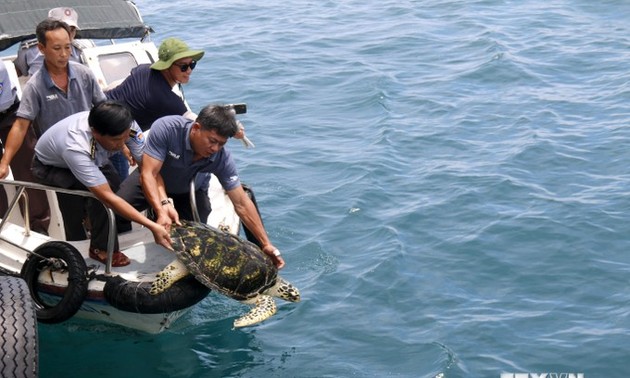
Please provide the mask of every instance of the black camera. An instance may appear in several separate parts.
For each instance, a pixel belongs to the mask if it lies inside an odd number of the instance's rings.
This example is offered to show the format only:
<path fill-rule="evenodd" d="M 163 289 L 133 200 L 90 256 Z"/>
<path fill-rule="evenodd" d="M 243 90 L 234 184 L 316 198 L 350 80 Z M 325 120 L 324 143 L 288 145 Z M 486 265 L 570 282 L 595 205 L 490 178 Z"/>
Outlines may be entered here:
<path fill-rule="evenodd" d="M 233 108 L 236 114 L 245 114 L 247 111 L 247 107 L 245 103 L 240 103 L 236 104 L 230 104 L 226 106 Z"/>

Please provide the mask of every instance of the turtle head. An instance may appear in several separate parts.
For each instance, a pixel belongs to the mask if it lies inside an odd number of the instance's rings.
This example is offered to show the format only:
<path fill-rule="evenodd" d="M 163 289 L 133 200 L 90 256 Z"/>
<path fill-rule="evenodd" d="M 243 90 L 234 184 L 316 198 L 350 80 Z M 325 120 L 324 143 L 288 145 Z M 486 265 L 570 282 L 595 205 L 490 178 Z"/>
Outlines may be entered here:
<path fill-rule="evenodd" d="M 276 283 L 271 289 L 270 287 L 268 294 L 282 299 L 287 301 L 294 302 L 299 302 L 301 299 L 299 290 L 293 285 L 289 282 L 278 275 Z"/>

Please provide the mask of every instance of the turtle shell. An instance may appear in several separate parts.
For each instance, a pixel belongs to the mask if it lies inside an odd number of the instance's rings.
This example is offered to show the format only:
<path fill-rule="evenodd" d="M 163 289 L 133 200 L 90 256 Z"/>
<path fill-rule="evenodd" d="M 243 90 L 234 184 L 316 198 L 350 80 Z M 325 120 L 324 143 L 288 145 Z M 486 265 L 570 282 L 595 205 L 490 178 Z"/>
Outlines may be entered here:
<path fill-rule="evenodd" d="M 178 258 L 188 269 L 195 278 L 208 287 L 237 300 L 243 300 L 255 297 L 275 284 L 278 271 L 270 257 L 263 253 L 259 247 L 250 242 L 202 223 L 191 222 L 181 220 L 182 226 L 172 225 L 171 231 L 172 246 Z"/>

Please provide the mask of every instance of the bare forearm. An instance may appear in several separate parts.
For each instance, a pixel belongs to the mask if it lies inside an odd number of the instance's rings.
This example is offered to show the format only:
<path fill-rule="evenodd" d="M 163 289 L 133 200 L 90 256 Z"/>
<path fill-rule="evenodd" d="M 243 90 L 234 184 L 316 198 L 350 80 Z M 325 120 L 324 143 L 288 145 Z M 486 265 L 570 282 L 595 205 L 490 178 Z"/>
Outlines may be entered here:
<path fill-rule="evenodd" d="M 143 172 L 141 175 L 141 186 L 147 200 L 147 201 L 152 208 L 157 211 L 161 211 L 161 201 L 166 198 L 166 194 L 164 186 L 163 180 L 160 175 L 154 175 L 149 172 Z"/>
<path fill-rule="evenodd" d="M 7 137 L 4 154 L 2 158 L 2 162 L 8 165 L 12 160 L 15 155 L 22 145 L 27 131 L 30 126 L 30 122 L 23 123 L 18 120 L 14 124 L 11 129 Z"/>
<path fill-rule="evenodd" d="M 282 258 L 279 250 L 271 243 L 263 225 L 262 221 L 254 203 L 245 192 L 241 186 L 227 192 L 240 219 L 251 232 L 260 244 L 261 250 L 271 258 L 278 269 L 282 269 L 285 265 L 284 259 Z"/>
<path fill-rule="evenodd" d="M 260 243 L 262 247 L 266 246 L 271 244 L 261 219 L 256 209 L 254 204 L 250 201 L 242 201 L 245 203 L 239 204 L 235 204 L 235 210 L 237 214 L 243 223 L 252 233 Z"/>

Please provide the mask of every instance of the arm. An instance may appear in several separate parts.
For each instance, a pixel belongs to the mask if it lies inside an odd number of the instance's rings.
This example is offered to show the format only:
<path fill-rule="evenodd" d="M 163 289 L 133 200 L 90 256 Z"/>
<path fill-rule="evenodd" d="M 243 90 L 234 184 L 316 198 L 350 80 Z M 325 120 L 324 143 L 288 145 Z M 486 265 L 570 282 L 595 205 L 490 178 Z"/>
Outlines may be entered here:
<path fill-rule="evenodd" d="M 13 63 L 16 69 L 17 76 L 24 76 L 28 75 L 28 66 L 26 60 L 26 56 L 27 48 L 23 45 L 31 41 L 25 41 L 19 44 L 16 58 Z"/>
<path fill-rule="evenodd" d="M 253 233 L 257 240 L 261 243 L 263 252 L 271 257 L 272 260 L 278 269 L 284 268 L 285 263 L 283 259 L 280 255 L 273 254 L 277 249 L 272 245 L 264 228 L 262 221 L 254 204 L 240 185 L 235 188 L 227 192 L 228 195 L 234 206 L 236 212 L 247 228 Z"/>
<path fill-rule="evenodd" d="M 121 150 L 122 155 L 126 158 L 130 166 L 135 166 L 136 164 L 136 162 L 131 152 L 127 146 L 125 145 L 124 144 L 122 151 Z"/>
<path fill-rule="evenodd" d="M 137 164 L 140 168 L 144 149 L 146 142 L 145 136 L 140 128 L 134 120 L 131 126 L 129 137 L 125 142 L 123 146 L 122 153 L 127 159 L 132 167 Z"/>
<path fill-rule="evenodd" d="M 171 247 L 171 240 L 168 231 L 162 226 L 150 220 L 139 212 L 127 202 L 113 192 L 108 184 L 104 184 L 88 188 L 96 197 L 108 207 L 112 209 L 118 214 L 129 220 L 140 224 L 148 228 L 153 234 L 156 243 L 170 249 Z"/>
<path fill-rule="evenodd" d="M 4 154 L 0 162 L 0 179 L 5 179 L 9 172 L 9 166 L 13 158 L 22 145 L 26 134 L 31 124 L 30 120 L 23 118 L 17 117 L 11 128 L 11 129 L 7 137 Z"/>
<path fill-rule="evenodd" d="M 142 168 L 140 172 L 140 182 L 147 201 L 155 211 L 157 216 L 157 223 L 168 229 L 173 222 L 179 224 L 179 220 L 177 212 L 171 203 L 162 204 L 163 200 L 167 199 L 167 195 L 164 183 L 160 173 L 163 162 L 144 153 L 142 160 Z"/>
<path fill-rule="evenodd" d="M 107 100 L 107 98 L 105 94 L 101 88 L 92 70 L 87 70 L 88 73 L 90 77 L 90 80 L 92 84 L 92 104 L 95 106 L 100 103 Z"/>

